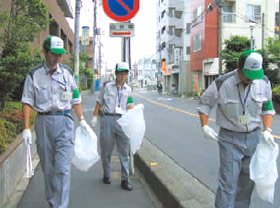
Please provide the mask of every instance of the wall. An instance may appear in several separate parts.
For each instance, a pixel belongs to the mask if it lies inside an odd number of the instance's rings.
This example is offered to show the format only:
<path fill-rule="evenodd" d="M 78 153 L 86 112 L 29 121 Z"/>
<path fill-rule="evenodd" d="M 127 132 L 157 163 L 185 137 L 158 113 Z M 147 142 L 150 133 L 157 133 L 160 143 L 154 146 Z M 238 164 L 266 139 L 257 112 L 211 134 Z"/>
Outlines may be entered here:
<path fill-rule="evenodd" d="M 11 197 L 13 197 L 16 193 L 16 189 L 18 184 L 23 178 L 25 172 L 26 160 L 26 148 L 24 144 L 22 142 L 21 136 L 18 136 L 16 140 L 11 144 L 10 144 L 8 149 L 2 154 L 0 156 L 0 208 L 4 208 Z M 32 158 L 34 158 L 36 154 L 36 148 L 34 142 L 31 146 L 32 156 Z M 33 138 L 35 138 L 35 135 L 33 134 Z M 30 180 L 28 179 L 23 179 L 26 180 Z"/>
<path fill-rule="evenodd" d="M 53 19 L 54 19 L 58 26 L 57 30 L 58 34 L 57 35 L 61 37 L 63 32 L 65 36 L 65 49 L 71 53 L 65 55 L 63 59 L 63 60 L 67 60 L 70 56 L 70 55 L 74 50 L 74 34 L 69 25 L 66 19 L 65 19 L 63 11 L 60 8 L 57 3 L 57 1 L 51 0 L 42 0 L 48 7 L 48 14 L 46 14 L 48 20 L 49 22 L 49 15 L 51 15 Z M 41 48 L 44 40 L 50 35 L 50 29 L 48 24 L 45 31 L 39 33 L 35 38 L 32 44 L 33 48 L 37 47 Z M 0 10 L 9 10 L 9 9 L 11 5 L 11 0 L 1 0 L 1 4 Z"/>

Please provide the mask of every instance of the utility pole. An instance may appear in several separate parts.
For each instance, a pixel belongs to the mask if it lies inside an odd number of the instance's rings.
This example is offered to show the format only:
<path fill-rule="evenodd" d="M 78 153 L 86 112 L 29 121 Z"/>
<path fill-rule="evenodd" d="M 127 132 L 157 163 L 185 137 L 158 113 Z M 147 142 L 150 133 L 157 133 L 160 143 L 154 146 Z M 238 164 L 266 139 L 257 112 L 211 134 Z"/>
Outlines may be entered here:
<path fill-rule="evenodd" d="M 158 81 L 157 79 L 158 82 L 162 80 L 159 80 L 161 78 L 162 62 L 161 49 L 162 51 L 161 44 L 161 31 L 159 31 L 159 60 L 160 58 L 159 63 L 158 74 Z"/>
<path fill-rule="evenodd" d="M 79 39 L 80 21 L 80 8 L 81 2 L 80 0 L 76 0 L 75 18 L 75 26 L 74 49 L 74 77 L 78 87 L 79 87 Z"/>
<path fill-rule="evenodd" d="M 128 59 L 129 69 L 131 70 L 132 69 L 131 60 L 131 39 L 132 38 L 128 37 Z M 131 86 L 132 77 L 130 72 L 129 79 L 129 83 Z"/>
<path fill-rule="evenodd" d="M 254 43 L 253 30 L 255 25 L 253 25 L 255 24 L 251 22 L 249 25 L 250 31 L 250 50 L 254 50 Z"/>
<path fill-rule="evenodd" d="M 219 43 L 218 48 L 219 64 L 219 75 L 223 74 L 222 73 L 222 59 L 221 55 L 222 47 L 222 9 L 224 0 L 215 0 L 215 3 L 218 7 L 218 45 Z"/>
<path fill-rule="evenodd" d="M 93 39 L 92 48 L 93 46 L 92 53 L 92 62 L 93 78 L 93 84 L 92 88 L 94 93 L 95 89 L 95 74 L 96 76 L 95 65 L 96 61 L 95 60 L 95 54 L 96 38 L 96 34 L 97 30 L 96 25 L 97 20 L 96 19 L 97 4 L 97 0 L 93 0 Z"/>
<path fill-rule="evenodd" d="M 262 14 L 262 49 L 264 49 L 264 37 L 265 33 L 264 28 L 265 25 L 264 20 L 265 16 L 263 12 Z"/>

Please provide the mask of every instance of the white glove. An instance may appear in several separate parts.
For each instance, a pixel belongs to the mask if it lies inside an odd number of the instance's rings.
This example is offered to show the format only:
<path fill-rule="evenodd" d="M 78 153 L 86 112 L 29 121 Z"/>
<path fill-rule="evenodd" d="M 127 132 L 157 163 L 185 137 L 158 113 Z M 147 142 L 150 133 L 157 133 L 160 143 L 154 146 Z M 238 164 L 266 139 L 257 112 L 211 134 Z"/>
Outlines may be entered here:
<path fill-rule="evenodd" d="M 271 133 L 269 130 L 265 130 L 262 132 L 262 136 L 266 142 L 267 140 L 268 144 L 270 142 L 273 144 L 275 144 L 273 135 Z"/>
<path fill-rule="evenodd" d="M 25 145 L 30 144 L 32 144 L 32 139 L 31 130 L 29 129 L 24 129 L 22 133 L 22 138 L 25 144 Z"/>
<path fill-rule="evenodd" d="M 206 138 L 215 140 L 216 142 L 218 139 L 218 135 L 215 131 L 215 130 L 211 128 L 207 125 L 206 125 L 202 127 L 202 131 L 203 131 Z"/>
<path fill-rule="evenodd" d="M 86 129 L 89 128 L 90 128 L 90 127 L 84 119 L 83 118 L 80 122 L 80 126 L 86 128 Z"/>
<path fill-rule="evenodd" d="M 91 121 L 91 124 L 92 128 L 96 128 L 95 127 L 97 124 L 97 117 L 95 116 L 94 115 Z"/>

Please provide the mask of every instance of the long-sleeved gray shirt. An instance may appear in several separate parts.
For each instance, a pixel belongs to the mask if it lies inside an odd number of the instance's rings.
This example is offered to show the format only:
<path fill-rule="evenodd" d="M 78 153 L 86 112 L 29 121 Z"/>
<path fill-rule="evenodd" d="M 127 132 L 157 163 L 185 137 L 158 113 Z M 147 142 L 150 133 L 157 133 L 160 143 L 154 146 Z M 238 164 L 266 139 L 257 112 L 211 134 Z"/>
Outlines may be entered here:
<path fill-rule="evenodd" d="M 221 127 L 232 131 L 239 132 L 249 132 L 261 126 L 262 122 L 262 115 L 270 114 L 272 115 L 276 114 L 272 104 L 272 92 L 270 83 L 266 76 L 260 80 L 255 80 L 249 85 L 244 88 L 244 87 L 239 77 L 237 69 L 216 79 L 207 89 L 204 93 L 200 100 L 198 108 L 197 107 L 198 112 L 205 114 L 209 116 L 212 108 L 217 104 L 216 115 L 216 121 L 217 125 Z M 246 125 L 239 123 L 238 117 L 244 115 L 248 115 L 250 118 L 250 122 Z"/>

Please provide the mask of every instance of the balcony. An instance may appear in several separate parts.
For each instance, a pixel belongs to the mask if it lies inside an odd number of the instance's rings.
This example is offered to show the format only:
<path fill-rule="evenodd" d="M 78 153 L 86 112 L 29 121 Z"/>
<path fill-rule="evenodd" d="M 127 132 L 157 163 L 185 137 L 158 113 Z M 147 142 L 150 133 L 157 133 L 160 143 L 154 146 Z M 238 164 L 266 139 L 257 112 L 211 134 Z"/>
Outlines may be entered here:
<path fill-rule="evenodd" d="M 169 24 L 167 25 L 171 26 L 175 26 L 177 28 L 183 28 L 184 24 L 183 18 L 179 18 L 181 19 L 174 17 L 170 17 L 169 19 L 168 17 L 168 22 Z"/>
<path fill-rule="evenodd" d="M 73 13 L 73 9 L 71 5 L 71 1 L 69 0 L 57 0 L 57 3 L 63 12 L 65 17 L 69 17 L 72 18 L 74 17 Z"/>

